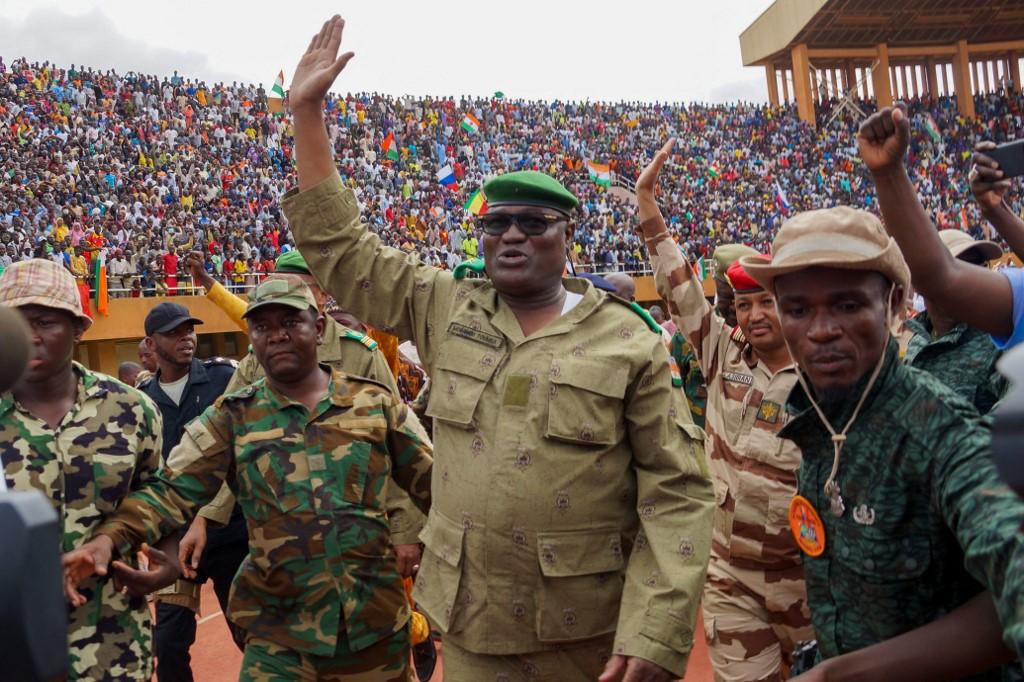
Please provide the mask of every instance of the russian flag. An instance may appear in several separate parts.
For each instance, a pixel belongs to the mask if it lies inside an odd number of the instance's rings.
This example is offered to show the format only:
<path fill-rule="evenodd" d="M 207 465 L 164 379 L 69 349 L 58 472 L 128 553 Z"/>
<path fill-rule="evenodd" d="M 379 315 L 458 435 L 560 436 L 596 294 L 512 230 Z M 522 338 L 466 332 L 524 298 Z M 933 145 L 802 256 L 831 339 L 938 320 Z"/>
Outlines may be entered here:
<path fill-rule="evenodd" d="M 775 185 L 776 190 L 775 195 L 775 201 L 787 215 L 790 212 L 791 208 L 786 195 L 784 191 L 776 180 Z"/>
<path fill-rule="evenodd" d="M 457 180 L 453 170 L 451 164 L 447 164 L 438 170 L 437 175 L 438 182 L 443 186 L 453 190 L 458 190 Z"/>

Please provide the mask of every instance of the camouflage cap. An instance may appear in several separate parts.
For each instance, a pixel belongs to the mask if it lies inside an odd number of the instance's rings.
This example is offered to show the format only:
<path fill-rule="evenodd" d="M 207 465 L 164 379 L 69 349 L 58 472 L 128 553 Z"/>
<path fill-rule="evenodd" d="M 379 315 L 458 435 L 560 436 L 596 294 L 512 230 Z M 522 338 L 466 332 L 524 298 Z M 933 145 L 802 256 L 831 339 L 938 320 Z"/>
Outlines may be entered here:
<path fill-rule="evenodd" d="M 86 329 L 92 324 L 92 320 L 82 309 L 82 299 L 75 278 L 67 269 L 51 261 L 42 259 L 29 259 L 13 263 L 0 276 L 0 303 L 12 307 L 35 305 L 67 311 L 80 319 Z"/>
<path fill-rule="evenodd" d="M 987 240 L 976 240 L 968 234 L 960 230 L 954 229 L 946 229 L 938 231 L 940 238 L 953 257 L 958 258 L 969 252 L 977 252 L 986 262 L 999 258 L 1002 254 L 1002 250 L 995 242 Z"/>
<path fill-rule="evenodd" d="M 886 234 L 879 218 L 866 211 L 841 206 L 803 212 L 784 222 L 773 242 L 771 262 L 766 262 L 761 258 L 749 256 L 741 260 L 746 271 L 770 292 L 774 292 L 774 282 L 777 277 L 813 267 L 819 267 L 878 272 L 906 290 L 910 281 L 910 273 L 896 242 Z"/>
<path fill-rule="evenodd" d="M 751 247 L 741 244 L 724 244 L 717 247 L 712 254 L 712 260 L 714 264 L 714 271 L 713 275 L 721 278 L 725 278 L 730 267 L 743 256 L 750 256 L 759 255 L 758 251 Z"/>
<path fill-rule="evenodd" d="M 305 310 L 309 308 L 317 309 L 317 304 L 312 292 L 302 280 L 294 276 L 282 275 L 267 279 L 255 288 L 249 296 L 249 300 L 243 318 L 248 317 L 254 310 L 273 304 L 289 306 L 299 310 Z"/>

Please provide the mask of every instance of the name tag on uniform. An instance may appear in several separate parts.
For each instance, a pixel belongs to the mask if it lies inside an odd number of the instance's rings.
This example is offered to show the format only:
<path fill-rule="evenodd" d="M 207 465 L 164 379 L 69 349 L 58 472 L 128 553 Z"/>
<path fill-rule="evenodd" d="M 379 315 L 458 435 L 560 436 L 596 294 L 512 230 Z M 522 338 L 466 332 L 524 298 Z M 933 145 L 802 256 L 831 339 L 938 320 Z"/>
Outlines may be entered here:
<path fill-rule="evenodd" d="M 531 380 L 530 375 L 512 375 L 507 378 L 503 398 L 503 405 L 508 406 L 521 407 L 525 407 L 528 403 Z"/>
<path fill-rule="evenodd" d="M 722 376 L 724 380 L 736 383 L 738 383 L 750 386 L 753 382 L 753 375 L 742 374 L 733 372 L 723 372 Z"/>
<path fill-rule="evenodd" d="M 317 455 L 308 455 L 307 458 L 310 471 L 321 471 L 326 469 L 325 456 L 319 454 Z"/>
<path fill-rule="evenodd" d="M 502 338 L 456 322 L 451 322 L 447 331 L 453 335 L 486 345 L 492 348 L 497 349 L 501 348 L 504 342 Z"/>

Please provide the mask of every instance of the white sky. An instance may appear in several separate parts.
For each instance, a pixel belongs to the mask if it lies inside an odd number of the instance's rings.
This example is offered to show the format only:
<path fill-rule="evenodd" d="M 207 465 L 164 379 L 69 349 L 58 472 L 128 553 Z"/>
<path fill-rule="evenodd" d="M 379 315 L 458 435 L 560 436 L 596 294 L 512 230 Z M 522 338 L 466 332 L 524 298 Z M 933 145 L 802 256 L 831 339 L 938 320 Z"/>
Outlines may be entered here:
<path fill-rule="evenodd" d="M 357 54 L 335 84 L 336 91 L 377 91 L 397 95 L 489 95 L 499 89 L 512 98 L 690 101 L 767 100 L 763 68 L 742 68 L 738 36 L 773 0 L 516 0 L 501 4 L 484 0 L 367 0 L 329 3 L 318 0 L 288 0 L 284 2 L 221 0 L 78 0 L 60 3 L 31 0 L 0 0 L 0 54 L 8 64 L 13 57 L 53 61 L 62 66 L 77 64 L 168 75 L 174 70 L 212 82 L 223 79 L 263 83 L 268 89 L 278 71 L 284 68 L 286 85 L 311 36 L 332 13 L 339 13 L 348 21 L 343 47 Z"/>

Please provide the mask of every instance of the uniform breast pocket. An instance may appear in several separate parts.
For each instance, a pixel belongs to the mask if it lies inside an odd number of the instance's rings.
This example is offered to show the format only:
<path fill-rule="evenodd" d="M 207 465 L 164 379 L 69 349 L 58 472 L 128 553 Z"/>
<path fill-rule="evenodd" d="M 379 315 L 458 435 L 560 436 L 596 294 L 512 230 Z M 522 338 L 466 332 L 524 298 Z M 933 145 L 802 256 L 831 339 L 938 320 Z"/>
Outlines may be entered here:
<path fill-rule="evenodd" d="M 493 375 L 498 362 L 500 352 L 468 343 L 459 343 L 444 348 L 437 361 L 426 411 L 428 416 L 463 429 L 473 428 L 476 409 L 483 392 Z"/>
<path fill-rule="evenodd" d="M 550 371 L 551 386 L 548 407 L 546 436 L 553 439 L 586 445 L 612 445 L 621 439 L 624 431 L 622 403 L 626 390 L 628 378 L 627 366 L 591 360 L 572 359 L 555 360 Z"/>
<path fill-rule="evenodd" d="M 365 504 L 379 509 L 383 486 L 390 473 L 390 461 L 379 446 L 386 438 L 388 423 L 383 414 L 359 414 L 355 409 L 322 423 L 319 431 L 323 441 L 321 450 L 324 454 L 309 454 L 307 458 L 312 476 L 325 478 L 326 483 L 341 491 L 343 501 L 352 504 Z M 318 475 L 318 469 L 326 469 L 325 475 Z"/>
<path fill-rule="evenodd" d="M 92 467 L 94 490 L 94 497 L 97 509 L 102 513 L 109 513 L 115 510 L 120 502 L 130 491 L 136 463 L 136 456 L 126 447 L 120 448 L 116 446 L 92 454 Z M 71 496 L 69 489 L 69 502 Z"/>
<path fill-rule="evenodd" d="M 842 642 L 856 649 L 879 639 L 887 639 L 899 633 L 903 618 L 892 618 L 892 614 L 929 612 L 936 596 L 924 587 L 928 582 L 921 579 L 931 565 L 929 530 L 926 523 L 900 523 L 893 525 L 858 525 L 850 518 L 828 540 L 833 544 L 828 551 L 839 568 L 830 576 L 829 589 L 835 593 L 835 602 L 841 604 L 864 604 L 869 616 L 852 610 L 838 614 L 844 622 L 839 630 L 848 633 L 865 633 L 871 636 L 860 642 Z M 864 520 L 865 509 L 846 510 L 847 517 L 858 512 Z"/>
<path fill-rule="evenodd" d="M 243 469 L 239 482 L 239 498 L 247 517 L 257 520 L 264 520 L 274 516 L 287 513 L 301 506 L 303 500 L 301 486 L 297 483 L 289 483 L 287 479 L 290 470 L 294 469 L 294 462 L 286 452 L 280 452 L 274 449 L 267 449 L 251 459 Z"/>

